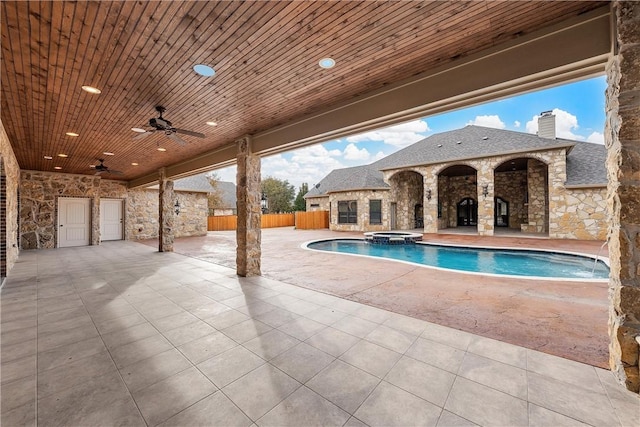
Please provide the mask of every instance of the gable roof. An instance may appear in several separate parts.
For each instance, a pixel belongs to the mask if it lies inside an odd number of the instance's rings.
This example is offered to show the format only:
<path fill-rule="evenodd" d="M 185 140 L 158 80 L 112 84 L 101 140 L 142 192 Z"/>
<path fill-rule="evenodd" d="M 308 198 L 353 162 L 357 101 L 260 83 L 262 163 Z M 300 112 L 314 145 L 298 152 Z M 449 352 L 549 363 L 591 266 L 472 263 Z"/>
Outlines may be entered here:
<path fill-rule="evenodd" d="M 607 185 L 607 177 L 605 164 L 606 150 L 603 145 L 569 140 L 559 138 L 555 139 L 543 138 L 533 134 L 469 125 L 463 128 L 432 135 L 380 160 L 369 165 L 334 170 L 320 182 L 318 188 L 312 188 L 304 198 L 323 196 L 333 192 L 361 189 L 381 189 L 390 187 L 383 180 L 382 171 L 424 165 L 442 163 L 502 155 L 563 148 L 567 148 L 567 186 Z"/>
<path fill-rule="evenodd" d="M 331 192 L 366 189 L 386 189 L 390 188 L 388 184 L 384 182 L 382 172 L 372 164 L 341 169 L 336 169 L 332 171 L 315 186 L 310 189 L 303 198 L 323 196 Z"/>
<path fill-rule="evenodd" d="M 196 175 L 179 179 L 174 181 L 174 191 L 191 192 L 206 193 L 210 193 L 214 190 L 205 174 Z M 222 204 L 221 208 L 236 208 L 236 185 L 232 182 L 218 181 L 217 185 L 221 192 L 221 200 Z M 157 184 L 147 188 L 154 189 L 159 189 Z"/>
<path fill-rule="evenodd" d="M 222 181 L 218 181 L 217 185 L 221 192 L 221 199 L 222 206 L 219 208 L 236 208 L 237 201 L 236 186 L 233 182 Z"/>
<path fill-rule="evenodd" d="M 563 139 L 548 139 L 525 133 L 470 125 L 463 128 L 432 135 L 420 141 L 382 159 L 374 164 L 381 170 L 438 163 L 450 162 L 458 160 L 489 157 L 511 153 L 537 151 L 564 147 L 571 148 L 576 142 Z"/>

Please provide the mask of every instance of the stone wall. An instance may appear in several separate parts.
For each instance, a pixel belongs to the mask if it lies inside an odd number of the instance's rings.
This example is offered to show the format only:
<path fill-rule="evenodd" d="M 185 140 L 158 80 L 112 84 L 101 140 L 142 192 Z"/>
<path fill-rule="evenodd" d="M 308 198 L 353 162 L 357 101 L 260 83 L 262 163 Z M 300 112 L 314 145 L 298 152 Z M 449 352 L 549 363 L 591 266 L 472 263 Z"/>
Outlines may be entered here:
<path fill-rule="evenodd" d="M 330 230 L 337 231 L 385 231 L 390 229 L 390 216 L 389 212 L 390 208 L 389 194 L 389 190 L 364 190 L 362 191 L 350 191 L 330 194 L 329 198 L 331 207 L 330 212 Z M 357 224 L 338 224 L 338 201 L 350 201 L 354 199 L 357 203 Z M 369 217 L 369 200 L 381 200 L 382 218 L 382 224 L 370 224 Z"/>
<path fill-rule="evenodd" d="M 640 3 L 631 1 L 616 1 L 612 7 L 617 49 L 607 65 L 607 77 L 605 139 L 608 154 L 607 159 L 608 180 L 607 201 L 610 214 L 609 241 L 609 256 L 611 261 L 609 326 L 610 344 L 610 366 L 618 378 L 629 389 L 635 392 L 640 390 L 639 354 L 640 326 L 640 184 L 640 104 L 638 100 L 640 96 Z"/>
<path fill-rule="evenodd" d="M 144 240 L 158 237 L 159 230 L 158 213 L 159 199 L 158 190 L 140 189 L 128 190 L 125 206 L 126 211 L 125 220 L 125 238 L 129 240 Z"/>
<path fill-rule="evenodd" d="M 159 229 L 158 221 L 159 201 L 158 189 L 134 189 L 127 192 L 125 223 L 125 238 L 129 240 L 143 240 L 158 237 Z M 176 216 L 174 226 L 174 237 L 204 236 L 207 232 L 207 219 L 208 209 L 206 193 L 175 192 L 180 204 L 180 214 Z"/>
<path fill-rule="evenodd" d="M 97 176 L 78 175 L 35 171 L 22 171 L 20 179 L 19 221 L 20 249 L 48 249 L 57 247 L 57 209 L 59 197 L 85 197 L 91 199 L 91 245 L 99 244 L 99 195 L 101 178 Z"/>
<path fill-rule="evenodd" d="M 541 162 L 530 158 L 527 162 L 527 186 L 528 218 L 526 223 L 522 225 L 522 231 L 532 233 L 543 233 L 549 231 L 549 224 L 548 226 L 549 216 L 548 212 L 549 206 L 549 200 L 547 190 L 549 180 L 548 177 L 548 166 Z M 559 204 L 563 197 L 556 194 L 553 199 Z"/>
<path fill-rule="evenodd" d="M 329 196 L 324 196 L 320 197 L 310 197 L 305 200 L 306 206 L 306 212 L 315 211 L 329 211 L 330 207 Z M 317 206 L 311 206 L 313 205 L 319 205 Z"/>
<path fill-rule="evenodd" d="M 134 240 L 153 238 L 158 237 L 158 190 L 128 190 L 124 181 L 104 180 L 97 176 L 78 175 L 33 171 L 22 171 L 20 181 L 20 198 L 19 223 L 20 245 L 21 249 L 40 249 L 55 248 L 57 244 L 57 206 L 59 197 L 86 197 L 91 199 L 91 245 L 100 244 L 100 198 L 123 199 L 125 207 L 125 239 Z M 180 193 L 178 197 L 181 205 L 181 213 L 176 220 L 175 237 L 207 235 L 207 202 L 205 193 Z"/>
<path fill-rule="evenodd" d="M 469 176 L 456 176 L 452 177 L 442 176 L 438 181 L 438 188 L 439 202 L 441 206 L 442 222 L 443 228 L 452 227 L 457 227 L 457 205 L 462 199 L 470 197 L 477 202 L 476 178 L 474 174 Z"/>
<path fill-rule="evenodd" d="M 607 236 L 608 219 L 607 210 L 606 187 L 601 188 L 566 189 L 566 193 L 565 203 L 558 204 L 557 220 L 555 238 L 562 238 L 588 240 L 606 240 Z"/>
<path fill-rule="evenodd" d="M 2 176 L 4 191 L 2 203 L 4 208 L 0 238 L 3 244 L 1 260 L 2 263 L 0 276 L 8 274 L 17 260 L 19 255 L 18 242 L 19 229 L 18 222 L 18 187 L 20 171 L 17 161 L 2 122 L 0 120 L 0 172 Z"/>

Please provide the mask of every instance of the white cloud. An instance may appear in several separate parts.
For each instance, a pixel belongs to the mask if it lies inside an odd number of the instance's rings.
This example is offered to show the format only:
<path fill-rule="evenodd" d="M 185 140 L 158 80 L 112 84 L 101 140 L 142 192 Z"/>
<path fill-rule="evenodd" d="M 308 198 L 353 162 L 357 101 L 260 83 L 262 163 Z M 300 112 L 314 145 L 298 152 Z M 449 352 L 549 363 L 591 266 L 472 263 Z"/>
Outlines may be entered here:
<path fill-rule="evenodd" d="M 424 133 L 430 130 L 425 120 L 415 120 L 401 124 L 352 136 L 346 138 L 347 142 L 354 143 L 369 141 L 381 141 L 386 144 L 401 148 L 408 146 L 425 138 Z"/>
<path fill-rule="evenodd" d="M 579 129 L 577 117 L 569 112 L 555 108 L 552 112 L 556 117 L 556 137 L 577 140 L 585 140 L 584 136 L 576 134 L 572 131 Z M 536 134 L 538 130 L 538 120 L 539 116 L 534 115 L 531 120 L 527 122 L 525 126 L 528 133 Z"/>
<path fill-rule="evenodd" d="M 369 160 L 371 156 L 367 149 L 363 148 L 359 150 L 354 143 L 349 143 L 345 148 L 343 153 L 346 160 L 360 160 L 364 161 Z"/>
<path fill-rule="evenodd" d="M 596 131 L 594 131 L 587 137 L 586 141 L 589 142 L 601 144 L 604 144 L 604 136 L 603 134 Z"/>
<path fill-rule="evenodd" d="M 467 123 L 469 125 L 474 125 L 487 127 L 499 129 L 505 129 L 506 127 L 505 123 L 500 119 L 498 115 L 483 115 L 481 116 L 476 116 L 474 120 Z"/>
<path fill-rule="evenodd" d="M 514 127 L 516 128 L 520 128 L 521 124 L 521 122 L 517 120 L 515 121 L 514 122 Z"/>

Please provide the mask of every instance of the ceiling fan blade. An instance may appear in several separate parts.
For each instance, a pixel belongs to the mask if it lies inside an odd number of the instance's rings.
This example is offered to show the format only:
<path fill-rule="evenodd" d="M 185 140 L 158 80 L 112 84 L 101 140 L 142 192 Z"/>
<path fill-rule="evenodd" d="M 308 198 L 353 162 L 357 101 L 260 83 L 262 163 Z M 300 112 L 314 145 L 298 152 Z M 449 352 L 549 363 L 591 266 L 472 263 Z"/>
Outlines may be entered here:
<path fill-rule="evenodd" d="M 143 139 L 152 134 L 155 131 L 151 130 L 153 131 L 147 131 L 143 133 L 140 133 L 132 138 L 134 140 L 138 140 Z"/>
<path fill-rule="evenodd" d="M 173 130 L 178 133 L 182 134 L 196 137 L 201 138 L 205 138 L 205 134 L 197 132 L 181 129 L 175 128 Z"/>
<path fill-rule="evenodd" d="M 183 146 L 187 145 L 187 142 L 178 136 L 174 133 L 166 133 L 167 137 L 171 139 L 175 142 Z"/>
<path fill-rule="evenodd" d="M 104 170 L 100 170 L 98 171 L 93 175 L 100 175 L 105 172 Z"/>

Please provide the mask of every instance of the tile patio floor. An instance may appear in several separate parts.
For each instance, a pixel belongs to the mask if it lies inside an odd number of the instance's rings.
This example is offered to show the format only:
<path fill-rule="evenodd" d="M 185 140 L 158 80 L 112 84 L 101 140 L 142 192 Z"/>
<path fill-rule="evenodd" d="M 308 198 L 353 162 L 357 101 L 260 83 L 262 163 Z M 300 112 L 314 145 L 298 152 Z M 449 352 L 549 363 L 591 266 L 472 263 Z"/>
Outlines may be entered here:
<path fill-rule="evenodd" d="M 505 426 L 640 425 L 640 400 L 617 385 L 608 371 L 405 316 L 262 277 L 239 279 L 232 269 L 174 253 L 158 253 L 151 247 L 130 242 L 108 242 L 100 246 L 23 252 L 1 292 L 1 426 L 159 425 L 282 426 L 500 425 Z"/>

